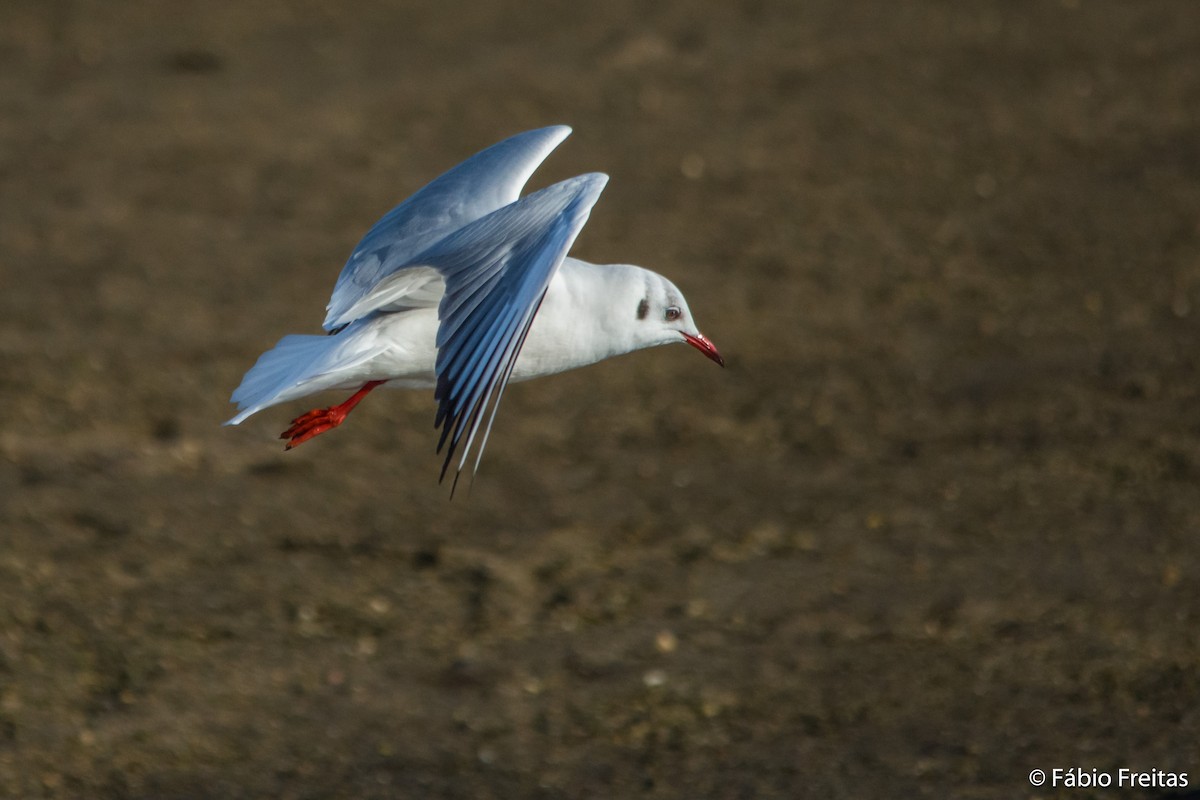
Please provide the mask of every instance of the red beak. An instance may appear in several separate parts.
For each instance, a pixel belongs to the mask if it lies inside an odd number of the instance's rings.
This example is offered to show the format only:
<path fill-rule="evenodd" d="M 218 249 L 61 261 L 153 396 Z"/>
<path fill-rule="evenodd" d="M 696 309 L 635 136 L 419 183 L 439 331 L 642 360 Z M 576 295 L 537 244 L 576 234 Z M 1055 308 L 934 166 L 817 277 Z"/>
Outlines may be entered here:
<path fill-rule="evenodd" d="M 702 335 L 691 335 L 686 333 L 682 333 L 687 343 L 694 347 L 711 360 L 724 367 L 725 363 L 723 358 L 712 342 Z"/>

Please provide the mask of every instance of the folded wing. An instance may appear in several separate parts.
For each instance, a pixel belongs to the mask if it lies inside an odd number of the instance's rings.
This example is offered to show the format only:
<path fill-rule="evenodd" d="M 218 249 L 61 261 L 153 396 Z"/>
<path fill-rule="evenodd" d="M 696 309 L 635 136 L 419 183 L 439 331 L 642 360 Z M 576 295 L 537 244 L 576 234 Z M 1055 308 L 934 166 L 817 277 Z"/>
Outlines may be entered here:
<path fill-rule="evenodd" d="M 439 306 L 435 398 L 439 404 L 435 425 L 442 430 L 437 452 L 447 447 L 442 479 L 459 451 L 455 482 L 467 460 L 489 404 L 488 424 L 479 442 L 475 462 L 477 469 L 497 408 L 525 338 L 550 281 L 588 217 L 590 210 L 607 182 L 607 176 L 597 173 L 580 176 L 554 185 L 505 206 L 450 234 L 418 257 L 415 262 L 435 268 L 445 281 L 445 291 Z"/>
<path fill-rule="evenodd" d="M 355 248 L 339 276 L 328 305 L 324 328 L 333 331 L 375 310 L 395 310 L 436 305 L 444 287 L 439 274 L 429 271 L 400 274 L 420 267 L 413 267 L 415 257 L 454 231 L 516 201 L 526 181 L 550 152 L 572 132 L 568 126 L 553 126 L 519 134 L 489 147 L 437 178 L 389 212 L 372 227 Z"/>

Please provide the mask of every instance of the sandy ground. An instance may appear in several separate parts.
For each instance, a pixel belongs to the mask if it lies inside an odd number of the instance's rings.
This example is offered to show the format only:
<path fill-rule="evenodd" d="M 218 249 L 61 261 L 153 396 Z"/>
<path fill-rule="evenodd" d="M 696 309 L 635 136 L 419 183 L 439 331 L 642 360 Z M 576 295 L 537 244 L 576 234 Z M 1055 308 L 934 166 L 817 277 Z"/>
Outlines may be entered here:
<path fill-rule="evenodd" d="M 0 18 L 0 796 L 18 798 L 1196 798 L 1200 773 L 1200 3 L 751 0 L 734 3 L 189 3 L 5 0 Z M 334 396 L 269 410 L 237 430 L 219 426 L 241 373 L 284 332 L 316 332 L 334 279 L 357 237 L 394 203 L 475 150 L 520 130 L 565 121 L 577 129 L 533 184 L 599 169 L 613 179 L 573 252 L 589 260 L 638 262 L 673 277 L 730 365 L 724 372 L 686 348 L 661 348 L 509 390 L 472 495 L 451 501 L 437 481 L 430 393 L 375 393 L 341 429 L 285 455 L 275 437 L 291 417 Z M 1074 767 L 1113 776 L 1110 790 L 1030 785 L 1030 770 Z M 1117 788 L 1118 769 L 1188 774 L 1188 788 Z"/>

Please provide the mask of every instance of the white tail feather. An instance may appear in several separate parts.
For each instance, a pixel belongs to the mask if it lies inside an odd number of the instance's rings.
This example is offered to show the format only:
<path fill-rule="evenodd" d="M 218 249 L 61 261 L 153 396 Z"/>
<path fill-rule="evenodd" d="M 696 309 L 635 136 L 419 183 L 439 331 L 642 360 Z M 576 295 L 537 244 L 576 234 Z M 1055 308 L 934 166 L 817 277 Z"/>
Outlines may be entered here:
<path fill-rule="evenodd" d="M 224 424 L 237 425 L 256 412 L 273 405 L 308 394 L 315 390 L 305 385 L 321 374 L 325 357 L 340 345 L 339 337 L 319 335 L 288 335 L 279 341 L 274 348 L 262 354 L 231 396 L 231 401 L 237 404 L 240 412 Z"/>

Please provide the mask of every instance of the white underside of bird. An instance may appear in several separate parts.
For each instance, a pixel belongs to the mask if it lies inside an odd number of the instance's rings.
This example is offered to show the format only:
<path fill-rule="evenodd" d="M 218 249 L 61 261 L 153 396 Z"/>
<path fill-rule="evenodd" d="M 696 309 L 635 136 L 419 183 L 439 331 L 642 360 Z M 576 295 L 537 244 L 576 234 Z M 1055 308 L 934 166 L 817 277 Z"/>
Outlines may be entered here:
<path fill-rule="evenodd" d="M 608 179 L 602 174 L 581 175 L 521 198 L 518 193 L 535 168 L 571 131 L 559 125 L 516 135 L 482 152 L 441 176 L 381 219 L 358 244 L 336 283 L 324 326 L 332 335 L 288 335 L 260 357 L 231 396 L 240 411 L 225 424 L 238 424 L 260 410 L 329 389 L 358 390 L 346 403 L 300 415 L 283 435 L 290 448 L 337 425 L 374 387 L 435 388 L 442 446 L 449 442 L 443 476 L 462 445 L 455 472 L 460 472 L 476 442 L 476 469 L 505 384 L 560 372 L 647 347 L 676 342 L 689 343 L 720 364 L 724 362 L 714 346 L 696 330 L 684 297 L 669 279 L 634 265 L 595 265 L 565 256 Z M 477 440 L 488 406 L 487 425 Z"/>

